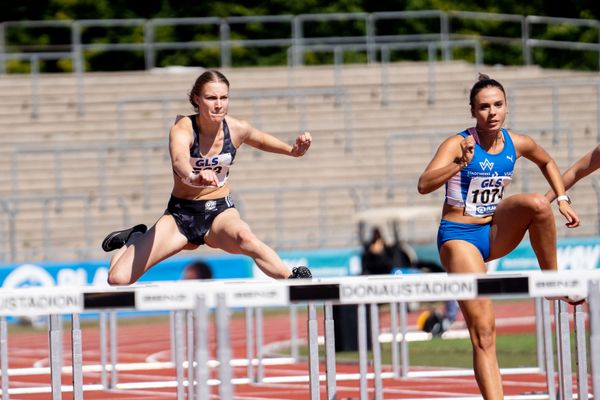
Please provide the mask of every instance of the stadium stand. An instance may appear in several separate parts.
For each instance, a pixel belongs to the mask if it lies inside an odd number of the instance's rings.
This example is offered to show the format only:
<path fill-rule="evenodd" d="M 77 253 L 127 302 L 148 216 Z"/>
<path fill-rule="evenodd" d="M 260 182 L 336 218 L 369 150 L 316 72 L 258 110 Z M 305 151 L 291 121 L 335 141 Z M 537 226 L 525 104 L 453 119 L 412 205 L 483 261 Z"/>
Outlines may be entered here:
<path fill-rule="evenodd" d="M 355 212 L 366 207 L 440 204 L 441 193 L 421 197 L 416 190 L 416 179 L 442 138 L 471 125 L 467 95 L 479 69 L 503 83 L 509 93 L 510 110 L 508 127 L 534 137 L 554 156 L 562 170 L 598 142 L 598 85 L 592 72 L 546 70 L 536 67 L 476 67 L 463 61 L 437 62 L 432 83 L 427 63 L 409 62 L 387 64 L 388 84 L 383 84 L 382 65 L 346 65 L 336 72 L 333 66 L 242 68 L 221 69 L 232 83 L 230 113 L 288 141 L 301 130 L 310 130 L 315 141 L 307 157 L 297 160 L 252 151 L 249 147 L 238 153 L 230 182 L 238 208 L 258 236 L 278 249 L 347 246 L 356 244 L 356 229 L 351 218 Z M 165 208 L 172 180 L 166 144 L 168 129 L 176 114 L 192 113 L 186 97 L 200 68 L 168 68 L 134 72 L 86 73 L 81 83 L 72 74 L 42 74 L 35 89 L 30 75 L 0 75 L 0 211 L 0 261 L 13 262 L 106 257 L 98 245 L 106 232 L 133 223 L 152 224 Z M 597 235 L 597 198 L 592 179 L 582 182 L 571 195 L 584 224 L 576 233 L 560 228 L 559 235 Z M 516 190 L 545 192 L 546 184 L 534 165 L 522 160 L 513 184 Z M 581 85 L 581 79 L 592 84 Z"/>

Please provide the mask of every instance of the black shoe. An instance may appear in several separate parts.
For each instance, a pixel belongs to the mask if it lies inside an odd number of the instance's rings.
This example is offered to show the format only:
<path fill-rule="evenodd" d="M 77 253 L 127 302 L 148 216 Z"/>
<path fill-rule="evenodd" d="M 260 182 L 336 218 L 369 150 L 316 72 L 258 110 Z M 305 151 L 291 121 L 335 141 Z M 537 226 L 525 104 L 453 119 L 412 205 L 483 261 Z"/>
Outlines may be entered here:
<path fill-rule="evenodd" d="M 124 230 L 117 231 L 113 232 L 106 236 L 102 243 L 102 248 L 105 252 L 109 252 L 120 248 L 127 243 L 132 233 L 136 232 L 145 233 L 147 230 L 147 226 L 143 224 L 139 224 L 131 228 Z"/>
<path fill-rule="evenodd" d="M 290 279 L 308 279 L 312 278 L 312 274 L 310 270 L 305 266 L 299 266 L 297 267 L 293 267 L 291 275 L 287 278 Z"/>

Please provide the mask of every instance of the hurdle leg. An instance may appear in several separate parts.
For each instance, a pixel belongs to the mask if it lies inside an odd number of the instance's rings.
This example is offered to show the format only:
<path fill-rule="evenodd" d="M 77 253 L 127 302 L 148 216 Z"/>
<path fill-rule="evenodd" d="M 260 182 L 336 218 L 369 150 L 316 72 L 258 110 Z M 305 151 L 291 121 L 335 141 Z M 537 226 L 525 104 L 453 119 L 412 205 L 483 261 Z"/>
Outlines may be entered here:
<path fill-rule="evenodd" d="M 264 336 L 263 329 L 264 325 L 263 320 L 263 309 L 259 307 L 255 309 L 255 319 L 256 341 L 256 347 L 257 369 L 257 374 L 256 378 L 257 382 L 262 382 L 264 378 L 264 366 L 263 362 L 264 352 Z"/>
<path fill-rule="evenodd" d="M 255 378 L 253 365 L 254 353 L 254 338 L 253 333 L 254 307 L 245 307 L 245 322 L 246 344 L 246 357 L 248 361 L 247 370 L 247 377 L 250 382 L 256 382 Z"/>
<path fill-rule="evenodd" d="M 9 388 L 8 365 L 8 339 L 7 324 L 6 317 L 0 315 L 0 358 L 1 380 L 2 400 L 9 400 L 8 386 Z"/>
<path fill-rule="evenodd" d="M 597 281 L 589 283 L 589 295 L 588 300 L 589 304 L 590 326 L 590 351 L 592 375 L 592 386 L 594 399 L 600 399 L 600 282 Z"/>
<path fill-rule="evenodd" d="M 390 329 L 392 337 L 391 344 L 391 352 L 392 370 L 395 378 L 399 378 L 400 374 L 399 355 L 399 348 L 397 339 L 398 333 L 398 323 L 397 319 L 398 315 L 398 303 L 390 303 Z"/>
<path fill-rule="evenodd" d="M 170 354 L 171 356 L 170 361 L 175 362 L 174 357 L 176 353 L 176 346 L 174 342 L 175 334 L 175 311 L 171 310 L 169 312 L 169 318 L 170 340 Z"/>
<path fill-rule="evenodd" d="M 174 314 L 174 331 L 175 337 L 172 339 L 175 346 L 175 352 L 174 357 L 177 385 L 177 400 L 183 400 L 185 396 L 185 392 L 183 382 L 183 362 L 185 351 L 183 344 L 184 331 L 183 326 L 183 311 L 177 310 Z"/>
<path fill-rule="evenodd" d="M 312 303 L 308 305 L 308 339 L 309 361 L 310 400 L 320 400 L 320 384 L 319 361 L 318 338 L 318 326 L 316 306 Z"/>
<path fill-rule="evenodd" d="M 358 340 L 359 368 L 359 374 L 360 400 L 367 400 L 368 398 L 367 366 L 367 345 L 366 322 L 366 308 L 365 304 L 358 304 L 357 309 L 357 318 Z"/>
<path fill-rule="evenodd" d="M 187 337 L 187 348 L 186 346 L 187 354 L 187 386 L 188 384 L 187 393 L 188 391 L 187 398 L 189 400 L 194 400 L 194 333 L 194 315 L 193 310 L 188 310 L 185 312 L 187 319 L 186 323 Z"/>
<path fill-rule="evenodd" d="M 196 337 L 195 355 L 196 367 L 195 373 L 196 383 L 196 400 L 208 400 L 210 397 L 210 392 L 208 384 L 209 374 L 209 370 L 208 363 L 209 359 L 208 342 L 208 312 L 204 295 L 200 295 L 196 297 L 195 319 Z"/>
<path fill-rule="evenodd" d="M 383 400 L 383 395 L 382 381 L 381 374 L 382 370 L 381 365 L 381 351 L 379 341 L 379 319 L 378 304 L 373 302 L 370 306 L 370 316 L 372 352 L 373 360 L 374 383 L 375 393 L 375 400 Z"/>
<path fill-rule="evenodd" d="M 587 364 L 587 355 L 585 331 L 585 314 L 583 308 L 583 303 L 575 306 L 573 311 L 574 317 L 575 341 L 577 373 L 577 387 L 578 399 L 587 399 L 589 390 L 588 389 Z"/>
<path fill-rule="evenodd" d="M 331 302 L 326 302 L 324 308 L 324 322 L 325 344 L 326 366 L 326 373 L 327 395 L 328 400 L 336 400 L 336 373 L 335 336 L 333 314 L 333 307 Z"/>
<path fill-rule="evenodd" d="M 561 380 L 562 372 L 562 354 L 560 350 L 560 337 L 561 333 L 560 326 L 560 307 L 559 305 L 560 301 L 556 300 L 553 301 L 555 336 L 555 342 L 556 350 L 555 348 L 557 377 L 556 380 L 557 399 L 563 399 L 562 394 Z"/>
<path fill-rule="evenodd" d="M 106 390 L 109 389 L 108 379 L 106 366 L 107 364 L 107 339 L 106 332 L 107 320 L 107 316 L 106 312 L 101 312 L 99 316 L 99 331 L 100 339 L 99 337 L 100 347 L 100 365 L 101 363 L 100 378 L 102 387 Z"/>
<path fill-rule="evenodd" d="M 536 344 L 537 366 L 541 372 L 545 372 L 544 355 L 544 344 L 543 339 L 544 335 L 543 318 L 543 308 L 542 303 L 545 299 L 538 297 L 534 298 L 535 310 Z"/>
<path fill-rule="evenodd" d="M 400 344 L 401 354 L 401 377 L 408 378 L 409 368 L 409 354 L 407 336 L 408 329 L 407 314 L 407 308 L 408 306 L 406 302 L 399 303 L 399 313 L 400 331 L 402 339 Z"/>
<path fill-rule="evenodd" d="M 217 331 L 217 349 L 219 365 L 219 377 L 220 381 L 219 390 L 220 399 L 234 399 L 234 392 L 232 384 L 231 355 L 229 328 L 229 310 L 226 305 L 225 295 L 222 292 L 217 295 L 216 313 Z"/>
<path fill-rule="evenodd" d="M 109 319 L 110 353 L 111 375 L 111 379 L 110 388 L 116 388 L 118 382 L 117 359 L 117 344 L 118 346 L 117 337 L 117 312 L 113 310 L 109 314 Z"/>
<path fill-rule="evenodd" d="M 571 348 L 570 338 L 569 315 L 568 305 L 563 301 L 558 301 L 557 305 L 559 317 L 558 323 L 559 335 L 557 338 L 558 342 L 559 362 L 560 366 L 559 385 L 559 392 L 561 399 L 565 399 L 571 400 L 573 395 L 572 386 Z"/>
<path fill-rule="evenodd" d="M 63 353 L 59 350 L 62 346 L 62 342 L 58 326 L 60 322 L 59 316 L 53 313 L 49 318 L 49 334 L 50 354 L 51 380 L 52 400 L 62 400 L 61 389 L 61 380 L 62 360 L 59 360 Z"/>
<path fill-rule="evenodd" d="M 547 386 L 549 400 L 556 400 L 556 395 L 554 359 L 554 353 L 552 341 L 552 327 L 551 318 L 550 301 L 542 298 L 542 321 L 544 333 L 543 339 L 545 360 L 545 367 Z"/>
<path fill-rule="evenodd" d="M 291 357 L 295 360 L 293 361 L 298 361 L 299 357 L 298 329 L 297 318 L 297 304 L 291 304 L 289 312 L 290 316 L 290 333 L 291 353 Z"/>
<path fill-rule="evenodd" d="M 82 336 L 80 326 L 80 321 L 79 314 L 72 314 L 71 318 L 72 320 L 71 334 L 72 342 L 72 372 L 73 394 L 73 400 L 83 400 L 83 385 L 82 366 L 83 362 L 82 351 Z"/>

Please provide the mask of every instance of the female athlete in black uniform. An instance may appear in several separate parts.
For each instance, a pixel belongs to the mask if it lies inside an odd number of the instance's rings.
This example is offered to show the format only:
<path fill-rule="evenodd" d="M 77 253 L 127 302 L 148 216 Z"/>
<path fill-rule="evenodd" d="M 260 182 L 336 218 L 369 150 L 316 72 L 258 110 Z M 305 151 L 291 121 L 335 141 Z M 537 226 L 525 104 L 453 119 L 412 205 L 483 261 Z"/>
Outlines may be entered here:
<path fill-rule="evenodd" d="M 166 212 L 149 230 L 142 224 L 129 229 L 113 232 L 104 239 L 101 247 L 106 251 L 117 250 L 111 258 L 108 280 L 111 285 L 123 285 L 135 283 L 149 268 L 184 249 L 194 249 L 203 244 L 235 254 L 243 254 L 252 258 L 263 272 L 274 278 L 310 278 L 310 271 L 305 267 L 296 267 L 291 273 L 275 251 L 257 238 L 246 223 L 242 220 L 229 195 L 230 189 L 227 180 L 237 149 L 244 143 L 264 151 L 298 157 L 303 156 L 311 145 L 311 135 L 307 132 L 300 134 L 292 146 L 252 126 L 247 122 L 228 116 L 229 83 L 225 76 L 216 70 L 205 72 L 198 77 L 188 98 L 198 113 L 187 117 L 178 116 L 169 133 L 169 147 L 173 171 L 174 184 Z"/>

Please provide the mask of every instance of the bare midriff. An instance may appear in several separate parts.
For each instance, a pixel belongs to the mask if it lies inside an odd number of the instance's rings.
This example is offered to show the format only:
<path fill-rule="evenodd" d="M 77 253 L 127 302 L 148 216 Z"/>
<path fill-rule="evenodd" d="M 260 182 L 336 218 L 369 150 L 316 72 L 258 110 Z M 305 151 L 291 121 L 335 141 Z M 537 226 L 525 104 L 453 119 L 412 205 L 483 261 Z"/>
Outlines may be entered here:
<path fill-rule="evenodd" d="M 484 224 L 488 223 L 492 220 L 492 216 L 482 217 L 476 217 L 464 214 L 464 208 L 452 206 L 448 204 L 444 204 L 442 212 L 442 219 L 455 222 L 469 224 Z"/>
<path fill-rule="evenodd" d="M 220 187 L 195 187 L 184 184 L 178 176 L 174 175 L 174 186 L 171 194 L 176 198 L 190 200 L 207 200 L 223 198 L 230 194 L 229 184 L 227 183 Z"/>

